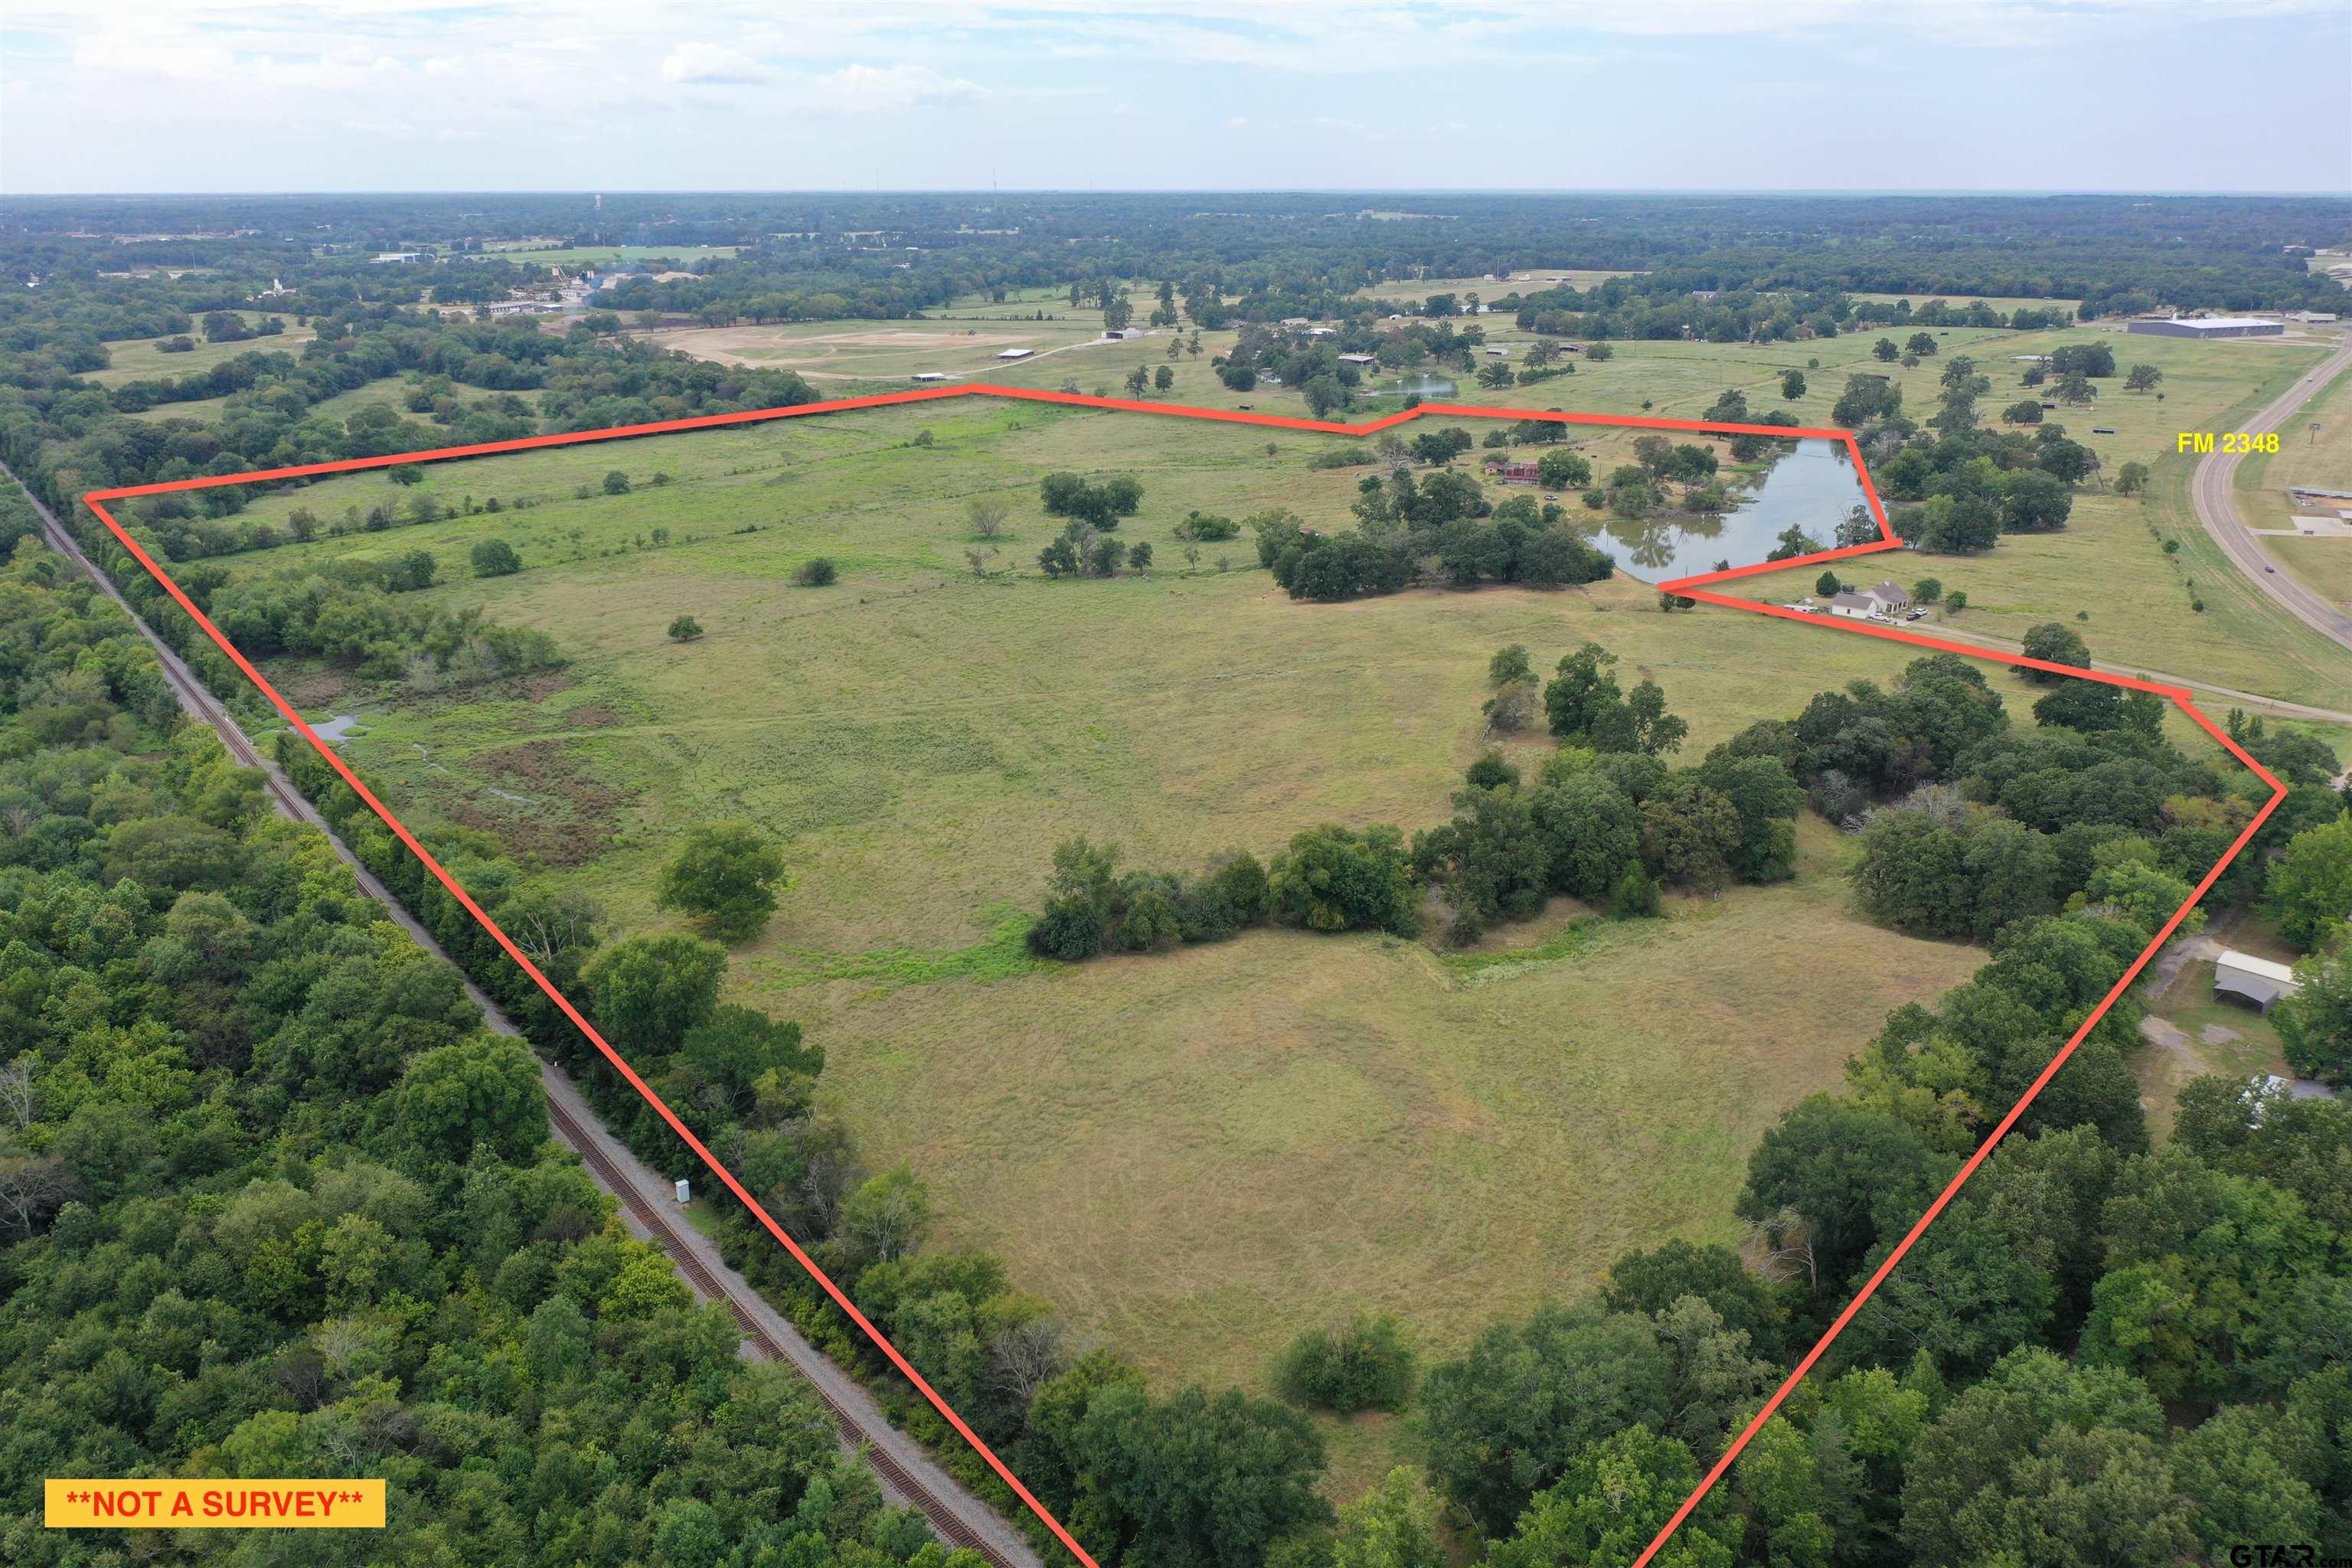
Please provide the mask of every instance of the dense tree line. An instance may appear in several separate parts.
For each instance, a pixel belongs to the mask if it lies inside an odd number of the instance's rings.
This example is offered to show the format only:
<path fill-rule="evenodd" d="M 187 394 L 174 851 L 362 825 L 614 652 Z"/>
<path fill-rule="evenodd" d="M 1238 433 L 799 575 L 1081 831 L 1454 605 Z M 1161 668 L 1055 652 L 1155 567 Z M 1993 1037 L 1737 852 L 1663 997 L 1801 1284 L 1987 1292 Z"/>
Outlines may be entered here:
<path fill-rule="evenodd" d="M 1666 1560 L 1691 1564 L 1828 1564 L 2221 1561 L 2252 1542 L 2332 1543 L 2352 1532 L 2352 1391 L 2341 1346 L 2352 1330 L 2352 1106 L 2289 1099 L 2231 1078 L 2201 1078 L 2183 1091 L 2173 1143 L 2152 1150 L 2127 1057 L 2140 1043 L 2130 997 L 2110 1011 L 1679 1532 Z M 1594 1297 L 1491 1326 L 1465 1355 L 1430 1369 L 1419 1408 L 1432 1485 L 1502 1565 L 1629 1560 L 1664 1523 L 1803 1348 L 1881 1263 L 1958 1166 L 2130 964 L 2165 914 L 2124 896 L 2007 921 L 1979 975 L 1931 1005 L 1906 1005 L 1849 1066 L 1849 1092 L 1801 1102 L 1757 1146 L 1738 1205 L 1769 1267 L 1759 1274 L 1730 1248 L 1675 1243 L 1620 1258 Z"/>
<path fill-rule="evenodd" d="M 74 1534 L 37 1528 L 42 1475 L 385 1476 L 391 1526 L 364 1552 L 490 1564 L 633 1560 L 705 1564 L 807 1556 L 876 1568 L 950 1564 L 918 1515 L 884 1507 L 870 1472 L 839 1452 L 830 1415 L 787 1368 L 742 1362 L 732 1321 L 693 1301 L 657 1249 L 629 1238 L 607 1197 L 549 1137 L 534 1060 L 520 1043 L 485 1032 L 455 973 L 412 944 L 319 838 L 268 814 L 257 774 L 236 769 L 206 732 L 175 725 L 153 658 L 110 605 L 58 560 L 26 545 L 0 576 L 0 1372 L 8 1404 L 5 1556 L 24 1564 L 100 1560 Z M 329 1542 L 313 1560 L 356 1563 L 362 1543 Z M 199 1556 L 243 1561 L 235 1538 L 224 1536 Z"/>
<path fill-rule="evenodd" d="M 692 262 L 686 279 L 625 278 L 598 301 L 617 310 L 659 310 L 724 322 L 907 317 L 973 294 L 1003 299 L 1014 289 L 1069 288 L 1072 310 L 1103 298 L 1105 280 L 1150 277 L 1201 327 L 1343 315 L 1369 308 L 1357 291 L 1381 281 L 1570 268 L 1642 272 L 1590 289 L 1496 290 L 1487 305 L 1601 327 L 1592 336 L 1781 337 L 1878 324 L 1996 324 L 1984 297 L 2083 299 L 2085 316 L 2124 313 L 2162 303 L 2189 309 L 2328 308 L 2335 286 L 2293 248 L 2341 244 L 2348 222 L 2343 202 L 2322 197 L 1750 197 L 1432 195 L 1412 217 L 1372 221 L 1316 195 L 1227 195 L 1208 212 L 1185 196 L 1042 194 L 1017 195 L 615 195 L 600 210 L 563 197 L 205 197 L 201 206 L 150 200 L 95 207 L 73 198 L 36 198 L 0 247 L 9 276 L 44 280 L 0 296 L 0 353 L 55 343 L 89 370 L 104 364 L 104 341 L 184 333 L 205 313 L 257 304 L 314 318 L 358 305 L 466 305 L 549 277 L 541 264 L 485 252 L 484 243 L 552 234 L 581 245 L 738 246 L 733 258 Z M 146 222 L 147 231 L 188 235 L 192 218 L 212 232 L 137 246 L 142 265 L 189 269 L 181 277 L 109 278 L 125 252 L 104 236 Z M 441 254 L 421 266 L 369 266 L 376 250 L 432 247 Z M 1848 300 L 1849 290 L 1911 295 L 1896 306 Z"/>

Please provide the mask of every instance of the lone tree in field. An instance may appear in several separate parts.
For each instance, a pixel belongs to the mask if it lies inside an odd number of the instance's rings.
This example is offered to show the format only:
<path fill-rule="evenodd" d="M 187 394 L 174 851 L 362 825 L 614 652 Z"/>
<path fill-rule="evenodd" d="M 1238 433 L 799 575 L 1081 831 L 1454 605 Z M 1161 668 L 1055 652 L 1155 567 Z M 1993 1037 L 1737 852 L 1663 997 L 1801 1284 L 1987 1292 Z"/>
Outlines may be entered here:
<path fill-rule="evenodd" d="M 2126 495 L 2136 495 L 2145 489 L 2149 478 L 2150 471 L 2147 465 L 2135 461 L 2124 463 L 2116 474 L 2116 488 L 2118 493 Z"/>
<path fill-rule="evenodd" d="M 2126 381 L 2126 389 L 2133 392 L 2144 392 L 2153 390 L 2163 379 L 2163 372 L 2155 364 L 2140 363 L 2131 367 Z"/>
<path fill-rule="evenodd" d="M 689 615 L 679 615 L 667 626 L 667 635 L 673 641 L 687 642 L 698 639 L 703 635 L 703 629 L 696 619 Z"/>
<path fill-rule="evenodd" d="M 656 907 L 680 910 L 698 919 L 708 935 L 731 943 L 751 938 L 762 929 L 776 908 L 775 889 L 784 884 L 782 857 L 765 837 L 748 822 L 726 822 L 702 826 L 691 831 L 680 854 L 662 871 Z"/>
<path fill-rule="evenodd" d="M 476 544 L 470 551 L 470 559 L 477 578 L 485 578 L 514 574 L 521 570 L 521 561 L 511 546 L 502 540 L 489 540 Z"/>
<path fill-rule="evenodd" d="M 1781 395 L 1785 400 L 1792 401 L 1803 397 L 1807 389 L 1807 379 L 1802 372 L 1792 369 L 1785 373 L 1781 378 Z"/>
<path fill-rule="evenodd" d="M 796 584 L 805 586 L 819 586 L 829 585 L 837 580 L 837 567 L 828 557 L 815 557 L 803 563 L 793 574 L 793 580 Z"/>
<path fill-rule="evenodd" d="M 614 469 L 607 472 L 603 480 L 603 489 L 606 495 L 617 495 L 629 493 L 632 485 L 625 471 Z"/>
<path fill-rule="evenodd" d="M 972 534 L 982 539 L 993 539 L 1001 533 L 1009 512 L 1009 504 L 1000 497 L 974 497 L 967 504 L 967 514 Z"/>
<path fill-rule="evenodd" d="M 1834 571 L 1825 570 L 1816 581 L 1814 593 L 1824 598 L 1832 597 L 1843 590 L 1843 586 Z"/>

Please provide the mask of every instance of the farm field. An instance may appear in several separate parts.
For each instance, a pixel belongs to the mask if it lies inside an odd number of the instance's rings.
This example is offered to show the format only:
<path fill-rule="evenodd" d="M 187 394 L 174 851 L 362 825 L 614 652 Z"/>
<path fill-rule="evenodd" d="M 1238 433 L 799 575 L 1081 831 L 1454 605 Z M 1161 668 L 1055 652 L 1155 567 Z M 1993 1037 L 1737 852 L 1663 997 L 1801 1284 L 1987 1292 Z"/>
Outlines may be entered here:
<path fill-rule="evenodd" d="M 793 371 L 834 394 L 845 381 L 904 385 L 917 372 L 940 372 L 962 380 L 1002 380 L 1018 363 L 999 360 L 1002 351 L 1023 348 L 1051 356 L 1059 374 L 1122 380 L 1130 365 L 1121 349 L 1141 350 L 1141 342 L 1103 343 L 1098 312 L 1088 311 L 1059 321 L 1038 321 L 1013 317 L 977 325 L 962 321 L 844 321 L 662 329 L 640 334 L 661 347 L 726 363 Z M 1166 334 L 1150 352 L 1164 356 Z"/>
<path fill-rule="evenodd" d="M 620 933 L 672 928 L 650 904 L 656 872 L 693 823 L 748 816 L 782 839 L 793 883 L 776 919 L 730 970 L 739 996 L 799 1020 L 830 1052 L 824 1090 L 877 1165 L 913 1160 L 939 1194 L 943 1242 L 999 1248 L 1017 1278 L 1162 1377 L 1263 1385 L 1272 1353 L 1303 1326 L 1360 1305 L 1396 1310 L 1437 1351 L 1490 1315 L 1582 1287 L 1619 1250 L 1668 1235 L 1737 1240 L 1728 1207 L 1752 1140 L 1791 1101 L 1838 1081 L 1843 1059 L 1896 1003 L 1934 994 L 1975 969 L 1976 950 L 1896 938 L 1850 913 L 1840 872 L 1852 844 L 1809 822 L 1797 883 L 1674 904 L 1664 921 L 1576 927 L 1565 900 L 1465 962 L 1394 939 L 1269 932 L 1155 958 L 1044 966 L 1019 947 L 1020 916 L 1040 901 L 1051 845 L 1077 833 L 1120 842 L 1129 865 L 1192 867 L 1234 847 L 1268 853 L 1316 821 L 1431 826 L 1479 745 L 1486 656 L 1522 641 L 1544 667 L 1589 637 L 1658 679 L 1693 728 L 1688 755 L 1855 677 L 1892 678 L 1912 650 L 1724 612 L 1660 615 L 1653 592 L 1621 579 L 1581 591 L 1420 592 L 1337 606 L 1297 605 L 1271 585 L 1244 537 L 1185 573 L 1171 526 L 1192 508 L 1241 514 L 1272 499 L 1335 524 L 1361 470 L 1305 468 L 1322 437 L 975 401 L 431 467 L 420 489 L 531 506 L 222 559 L 238 574 L 425 547 L 443 563 L 442 602 L 554 636 L 572 664 L 525 689 L 459 697 L 349 686 L 291 664 L 272 670 L 309 717 L 357 716 L 347 751 L 407 816 L 494 833 L 545 883 L 593 895 Z M 1136 473 L 1147 500 L 1121 535 L 1152 540 L 1163 567 L 1113 581 L 977 580 L 963 563 L 971 494 L 1011 500 L 1006 552 L 1032 553 L 1049 532 L 1034 504 L 1036 477 L 1061 467 Z M 257 516 L 374 503 L 393 487 L 361 474 L 257 501 Z M 465 547 L 496 533 L 522 553 L 523 574 L 478 583 L 462 575 Z M 820 552 L 842 566 L 833 587 L 793 587 L 791 569 Z M 633 476 L 627 495 L 572 496 L 616 467 Z M 709 633 L 682 646 L 662 629 L 684 611 Z"/>
<path fill-rule="evenodd" d="M 2236 475 L 2235 500 L 2241 514 L 2253 529 L 2292 529 L 2295 510 L 2286 493 L 2289 485 L 2301 484 L 2352 492 L 2352 373 L 2338 376 L 2281 429 L 2282 449 L 2276 456 L 2257 452 L 2242 461 Z M 2352 605 L 2352 531 L 2337 537 L 2264 537 L 2261 542 L 2283 565 L 2340 605 Z M 2352 500 L 2340 500 L 2328 507 L 2305 509 L 2326 515 L 2336 510 L 2352 510 Z"/>
<path fill-rule="evenodd" d="M 227 342 L 209 342 L 203 338 L 200 322 L 188 333 L 196 346 L 185 353 L 161 353 L 153 345 L 161 337 L 116 341 L 106 344 L 110 363 L 106 369 L 84 373 L 85 378 L 96 384 L 109 386 L 203 371 L 252 351 L 298 353 L 315 335 L 311 329 L 294 325 L 289 316 L 280 316 L 287 322 L 281 333 Z M 268 313 L 249 310 L 238 312 L 251 324 L 257 324 Z"/>

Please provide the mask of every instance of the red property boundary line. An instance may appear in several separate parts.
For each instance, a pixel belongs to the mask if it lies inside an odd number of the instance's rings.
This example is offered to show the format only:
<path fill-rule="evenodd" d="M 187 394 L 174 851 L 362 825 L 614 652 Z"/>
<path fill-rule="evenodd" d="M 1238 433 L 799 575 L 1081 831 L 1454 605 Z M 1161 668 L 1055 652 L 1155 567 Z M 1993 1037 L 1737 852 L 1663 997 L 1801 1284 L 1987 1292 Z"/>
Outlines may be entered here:
<path fill-rule="evenodd" d="M 1852 431 L 1428 403 L 1361 425 L 972 384 L 89 491 L 80 498 L 121 544 L 1085 1568 L 1098 1568 L 1093 1557 L 100 503 L 161 493 L 285 479 L 702 429 L 975 395 L 1360 437 L 1427 415 L 1789 438 L 1811 437 L 1842 443 L 1853 461 L 1882 536 L 1879 541 L 1664 582 L 1658 586 L 1681 596 L 1838 632 L 1852 633 L 2166 697 L 2272 789 L 2273 795 L 1726 1450 L 1630 1568 L 1645 1568 L 1868 1300 L 2285 797 L 2286 787 L 2196 708 L 2186 689 L 1981 648 L 1886 626 L 1832 619 L 1708 591 L 1708 584 L 1901 548 Z"/>

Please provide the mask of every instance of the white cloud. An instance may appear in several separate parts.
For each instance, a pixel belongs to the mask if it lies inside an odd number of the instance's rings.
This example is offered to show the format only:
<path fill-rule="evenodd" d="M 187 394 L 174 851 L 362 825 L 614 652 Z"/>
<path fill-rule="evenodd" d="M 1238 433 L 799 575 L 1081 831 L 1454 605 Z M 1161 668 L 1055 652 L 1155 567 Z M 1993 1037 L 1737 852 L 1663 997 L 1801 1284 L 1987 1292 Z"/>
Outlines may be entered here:
<path fill-rule="evenodd" d="M 1769 89 L 1803 103 L 1878 93 L 1915 65 L 1922 46 L 1951 49 L 1919 90 L 1946 118 L 1911 113 L 1916 142 L 1881 139 L 1858 183 L 1877 186 L 1963 169 L 1990 184 L 2158 182 L 2186 149 L 2198 168 L 2274 158 L 2286 114 L 2246 95 L 2260 74 L 2232 56 L 2212 92 L 2179 94 L 2171 140 L 2161 152 L 2095 125 L 2026 142 L 1995 128 L 2025 83 L 2003 80 L 2004 56 L 2037 68 L 2083 50 L 2128 56 L 2141 70 L 2211 23 L 2210 0 L 1150 0 L 1125 7 L 1076 0 L 698 0 L 691 11 L 625 0 L 9 0 L 9 58 L 0 69 L 0 189 L 152 189 L 230 179 L 237 188 L 406 187 L 427 176 L 460 190 L 611 177 L 580 164 L 574 148 L 624 138 L 644 184 L 674 182 L 689 166 L 721 183 L 795 183 L 824 169 L 772 158 L 773 138 L 865 114 L 877 177 L 985 179 L 1001 163 L 1006 185 L 1097 178 L 1195 189 L 1221 184 L 1305 185 L 1357 179 L 1348 123 L 1408 78 L 1435 104 L 1505 95 L 1459 135 L 1545 138 L 1563 110 L 1528 81 L 1570 69 L 1583 96 L 1623 98 L 1629 80 L 1663 83 L 1650 150 L 1630 179 L 1669 184 L 1717 172 L 1682 159 L 1676 130 L 1759 111 Z M 2233 0 L 2229 36 L 2318 58 L 2341 38 L 2345 0 Z M 1139 101 L 1156 117 L 1229 132 L 1210 145 L 1096 152 L 1082 138 Z M 2342 156 L 2311 142 L 2269 179 L 2340 188 Z M 1334 120 L 1301 149 L 1250 147 L 1268 111 L 1286 128 Z M 941 147 L 927 115 L 892 128 L 887 117 L 935 103 L 956 106 L 954 145 Z M 1945 149 L 1991 138 L 2009 160 L 1949 162 Z M 1399 163 L 1400 179 L 1462 178 L 1463 168 Z M 1738 63 L 1749 51 L 1778 51 L 1769 83 Z M 383 136 L 392 153 L 353 144 L 393 119 L 415 128 Z M 1752 98 L 1744 107 L 1707 100 L 1710 82 Z M 1791 143 L 1811 136 L 1825 115 L 1799 115 Z"/>
<path fill-rule="evenodd" d="M 679 44 L 660 64 L 660 80 L 670 85 L 728 85 L 754 83 L 767 79 L 771 73 L 752 58 L 736 50 L 702 42 L 689 41 Z"/>
<path fill-rule="evenodd" d="M 899 110 L 921 104 L 987 98 L 987 89 L 967 79 L 948 77 L 924 65 L 903 65 L 886 68 L 854 64 L 834 73 L 815 79 L 810 89 L 811 102 L 821 108 L 847 112 L 862 112 Z"/>

